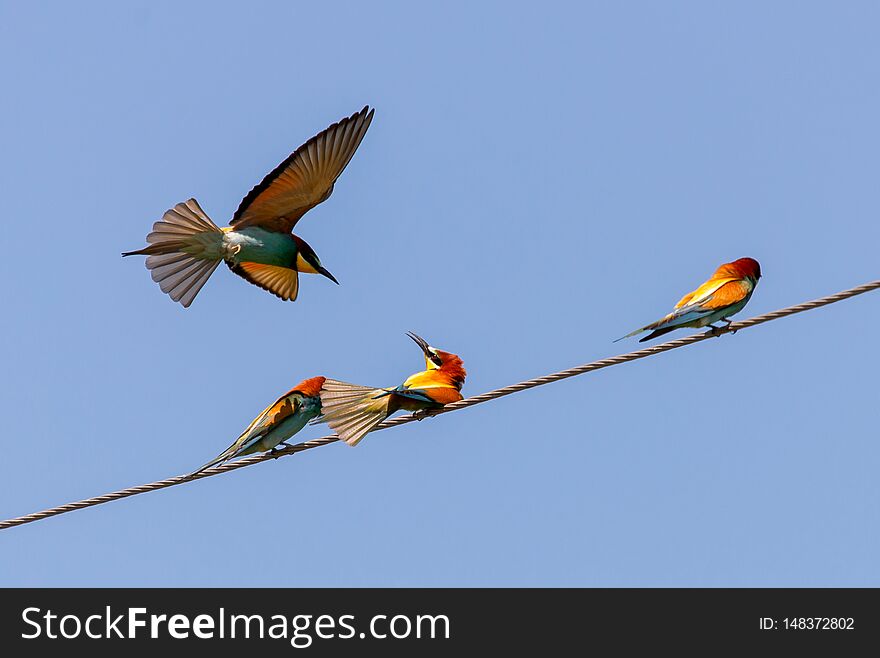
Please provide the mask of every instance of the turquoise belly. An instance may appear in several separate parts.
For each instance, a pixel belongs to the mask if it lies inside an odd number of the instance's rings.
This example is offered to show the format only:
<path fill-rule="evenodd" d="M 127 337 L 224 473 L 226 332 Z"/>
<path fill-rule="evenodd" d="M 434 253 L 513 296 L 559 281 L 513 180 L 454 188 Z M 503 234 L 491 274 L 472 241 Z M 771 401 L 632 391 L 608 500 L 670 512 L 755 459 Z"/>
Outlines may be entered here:
<path fill-rule="evenodd" d="M 738 313 L 743 309 L 750 299 L 751 293 L 748 294 L 743 300 L 720 310 L 702 319 L 699 325 L 695 325 L 699 327 L 707 326 L 716 322 L 722 320 Z"/>
<path fill-rule="evenodd" d="M 317 411 L 313 412 L 307 412 L 297 413 L 289 417 L 280 423 L 251 447 L 240 454 L 251 454 L 255 452 L 263 452 L 271 449 L 297 433 L 313 418 L 317 415 Z"/>
<path fill-rule="evenodd" d="M 296 244 L 291 234 L 284 234 L 268 231 L 259 227 L 247 227 L 239 231 L 230 231 L 225 234 L 225 238 L 228 245 L 239 248 L 234 257 L 236 264 L 244 261 L 293 268 L 296 262 L 297 250 Z"/>

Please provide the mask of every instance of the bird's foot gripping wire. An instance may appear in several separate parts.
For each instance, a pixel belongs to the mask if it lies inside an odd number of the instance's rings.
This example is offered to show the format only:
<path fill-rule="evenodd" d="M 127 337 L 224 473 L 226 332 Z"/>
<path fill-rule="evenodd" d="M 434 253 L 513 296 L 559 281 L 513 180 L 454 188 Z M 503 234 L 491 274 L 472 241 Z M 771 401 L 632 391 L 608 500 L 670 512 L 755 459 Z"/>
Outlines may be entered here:
<path fill-rule="evenodd" d="M 430 417 L 434 416 L 436 412 L 428 409 L 424 409 L 413 412 L 412 416 L 415 420 L 420 421 Z"/>
<path fill-rule="evenodd" d="M 277 446 L 272 448 L 268 453 L 272 458 L 276 459 L 285 454 L 286 454 L 285 449 L 279 446 L 284 446 L 287 448 L 291 448 L 292 446 L 286 442 L 282 442 Z"/>
<path fill-rule="evenodd" d="M 727 318 L 721 318 L 721 321 L 725 323 L 725 325 L 721 327 L 717 327 L 713 324 L 707 325 L 710 329 L 710 334 L 715 337 L 717 337 L 725 333 L 735 334 L 737 330 L 730 330 L 730 326 L 732 325 L 732 321 Z"/>

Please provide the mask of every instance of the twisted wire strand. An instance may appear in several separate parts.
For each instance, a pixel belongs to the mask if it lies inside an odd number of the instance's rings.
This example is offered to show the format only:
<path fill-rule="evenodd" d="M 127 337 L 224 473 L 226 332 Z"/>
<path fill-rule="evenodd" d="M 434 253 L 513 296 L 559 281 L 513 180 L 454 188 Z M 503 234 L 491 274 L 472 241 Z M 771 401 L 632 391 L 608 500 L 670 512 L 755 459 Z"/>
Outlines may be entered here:
<path fill-rule="evenodd" d="M 730 333 L 734 333 L 760 324 L 824 306 L 880 288 L 880 279 L 830 295 L 733 323 L 722 328 L 688 336 L 617 356 L 599 360 L 514 384 L 465 399 L 428 414 L 434 416 L 462 409 L 526 390 L 604 368 L 640 359 Z M 244 458 L 211 468 L 194 475 L 177 476 L 150 483 L 132 487 L 6 520 L 0 522 L 1 530 L 124 498 L 165 488 L 239 469 L 272 459 L 276 459 L 333 443 L 339 440 L 336 435 L 329 435 L 292 445 L 286 444 L 274 451 Z M 377 431 L 419 420 L 425 415 L 411 414 L 383 421 L 371 431 Z"/>

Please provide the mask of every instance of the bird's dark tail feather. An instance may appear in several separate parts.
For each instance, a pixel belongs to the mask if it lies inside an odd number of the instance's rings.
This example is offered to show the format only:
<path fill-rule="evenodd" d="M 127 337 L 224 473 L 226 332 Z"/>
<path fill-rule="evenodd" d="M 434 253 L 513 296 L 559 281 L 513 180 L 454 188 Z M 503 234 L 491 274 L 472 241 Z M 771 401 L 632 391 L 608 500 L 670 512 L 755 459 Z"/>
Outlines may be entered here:
<path fill-rule="evenodd" d="M 666 328 L 660 329 L 655 330 L 651 333 L 644 337 L 639 340 L 638 342 L 642 343 L 657 337 L 661 336 L 678 328 L 679 327 L 670 327 Z"/>
<path fill-rule="evenodd" d="M 183 241 L 167 241 L 160 244 L 150 245 L 142 249 L 122 253 L 123 257 L 138 255 L 163 255 L 176 252 L 189 245 Z"/>

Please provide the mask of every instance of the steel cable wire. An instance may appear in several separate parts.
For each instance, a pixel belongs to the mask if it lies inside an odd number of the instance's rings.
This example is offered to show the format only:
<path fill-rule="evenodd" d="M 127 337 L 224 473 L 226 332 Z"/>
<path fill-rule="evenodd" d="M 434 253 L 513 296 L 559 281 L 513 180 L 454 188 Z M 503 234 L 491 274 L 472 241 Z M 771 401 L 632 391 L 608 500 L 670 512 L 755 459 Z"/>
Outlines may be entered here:
<path fill-rule="evenodd" d="M 715 331 L 710 330 L 624 354 L 599 360 L 518 383 L 468 398 L 446 406 L 430 415 L 435 416 L 466 408 L 505 396 L 593 371 L 643 358 L 758 325 L 763 323 L 835 303 L 880 288 L 880 279 L 838 293 L 781 309 L 740 321 Z M 292 445 L 285 444 L 274 451 L 244 458 L 211 468 L 194 475 L 177 476 L 150 483 L 132 487 L 6 520 L 0 522 L 0 530 L 143 493 L 161 489 L 208 477 L 337 442 L 338 436 L 330 435 Z M 379 424 L 373 431 L 390 428 L 421 419 L 416 413 L 387 420 Z"/>

